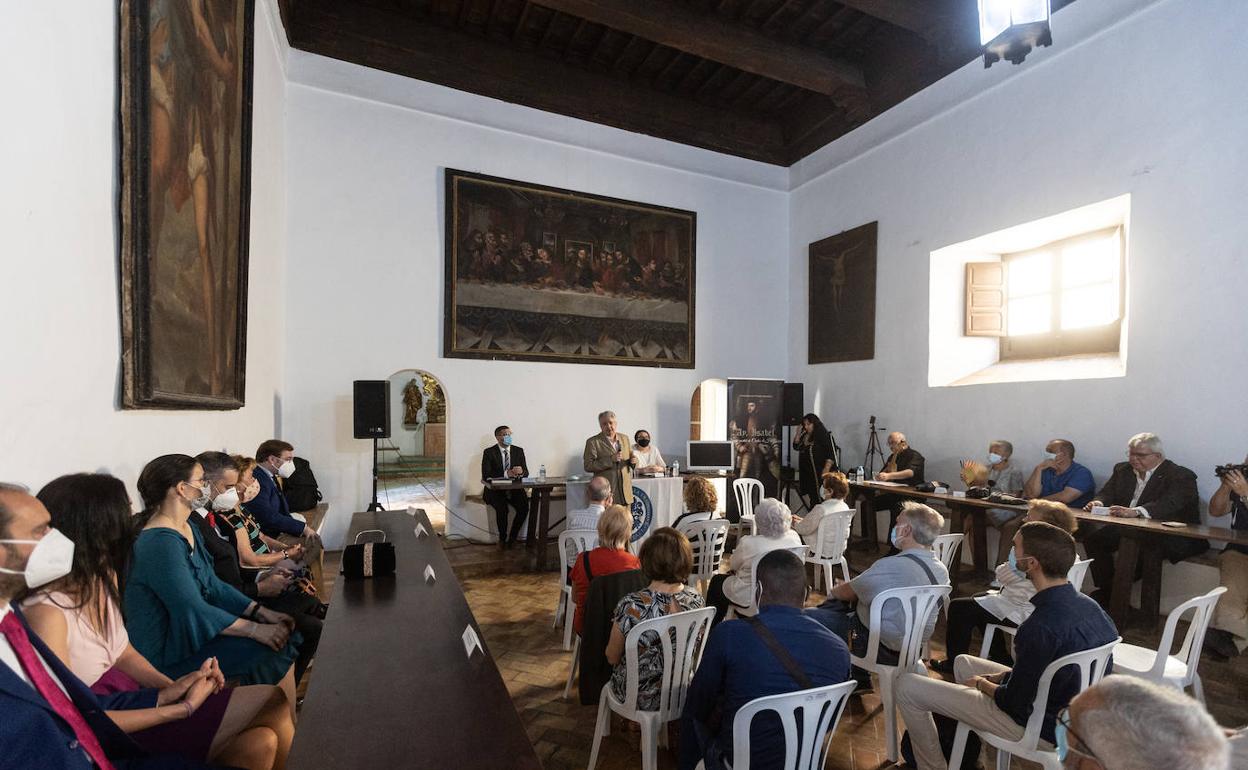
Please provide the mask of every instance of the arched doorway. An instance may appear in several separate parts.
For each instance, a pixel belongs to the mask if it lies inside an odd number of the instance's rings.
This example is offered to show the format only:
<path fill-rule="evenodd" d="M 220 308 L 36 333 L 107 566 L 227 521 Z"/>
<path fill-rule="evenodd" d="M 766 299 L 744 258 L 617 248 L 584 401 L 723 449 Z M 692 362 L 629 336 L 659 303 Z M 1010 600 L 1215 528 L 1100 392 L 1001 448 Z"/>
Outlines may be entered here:
<path fill-rule="evenodd" d="M 391 419 L 391 438 L 381 441 L 378 468 L 378 498 L 386 510 L 401 510 L 410 506 L 424 509 L 435 529 L 444 533 L 446 516 L 446 439 L 447 401 L 445 388 L 437 377 L 427 371 L 416 369 L 402 369 L 389 376 Z"/>

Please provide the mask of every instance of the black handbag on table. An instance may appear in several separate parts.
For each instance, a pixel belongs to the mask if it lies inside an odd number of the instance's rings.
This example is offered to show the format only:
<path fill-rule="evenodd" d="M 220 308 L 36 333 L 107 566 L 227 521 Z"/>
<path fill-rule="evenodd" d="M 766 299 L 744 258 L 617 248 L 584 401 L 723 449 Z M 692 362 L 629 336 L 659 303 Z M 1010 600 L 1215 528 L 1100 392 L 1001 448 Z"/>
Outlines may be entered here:
<path fill-rule="evenodd" d="M 364 578 L 393 575 L 396 567 L 396 559 L 394 545 L 385 541 L 385 533 L 381 530 L 366 530 L 357 534 L 355 544 L 349 545 L 344 549 L 341 563 L 342 567 L 341 572 L 346 578 Z M 360 536 L 371 533 L 381 533 L 384 541 L 359 543 Z"/>

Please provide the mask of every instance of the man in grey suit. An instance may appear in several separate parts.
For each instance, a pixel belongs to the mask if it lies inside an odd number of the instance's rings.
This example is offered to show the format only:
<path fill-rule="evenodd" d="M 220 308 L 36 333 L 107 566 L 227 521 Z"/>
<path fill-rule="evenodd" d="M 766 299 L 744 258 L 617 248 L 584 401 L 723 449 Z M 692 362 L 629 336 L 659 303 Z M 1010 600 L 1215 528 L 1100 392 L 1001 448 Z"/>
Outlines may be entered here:
<path fill-rule="evenodd" d="M 632 469 L 636 463 L 628 438 L 617 431 L 616 415 L 610 411 L 603 411 L 598 417 L 601 432 L 586 440 L 583 458 L 585 471 L 606 479 L 609 483 L 617 501 L 631 507 L 633 499 L 632 488 Z"/>

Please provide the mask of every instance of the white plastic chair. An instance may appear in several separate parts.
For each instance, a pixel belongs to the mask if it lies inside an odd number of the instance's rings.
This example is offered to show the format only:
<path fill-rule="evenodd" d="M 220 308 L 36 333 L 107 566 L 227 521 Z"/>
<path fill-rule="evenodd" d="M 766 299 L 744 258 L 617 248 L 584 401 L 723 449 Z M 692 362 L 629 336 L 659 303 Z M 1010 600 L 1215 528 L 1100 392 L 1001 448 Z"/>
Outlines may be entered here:
<path fill-rule="evenodd" d="M 1159 647 L 1155 650 L 1124 643 L 1114 650 L 1115 673 L 1137 676 L 1184 691 L 1190 686 L 1199 702 L 1205 703 L 1202 684 L 1197 669 L 1205 635 L 1212 618 L 1215 605 L 1227 590 L 1226 586 L 1219 586 L 1206 594 L 1189 600 L 1177 606 L 1169 613 Z M 1189 611 L 1193 614 L 1178 654 L 1170 655 L 1178 621 Z"/>
<path fill-rule="evenodd" d="M 932 543 L 933 552 L 937 559 L 942 562 L 951 575 L 955 574 L 958 564 L 958 555 L 965 536 L 961 533 L 941 534 Z"/>
<path fill-rule="evenodd" d="M 862 657 L 851 655 L 852 664 L 878 675 L 885 725 L 886 756 L 890 762 L 897 762 L 899 754 L 896 707 L 894 693 L 896 679 L 904 672 L 925 674 L 926 668 L 918 662 L 927 640 L 925 632 L 928 618 L 938 610 L 938 604 L 950 594 L 951 585 L 925 585 L 892 589 L 882 592 L 871 602 L 868 627 L 869 631 L 866 655 Z M 878 655 L 881 644 L 879 631 L 883 609 L 889 602 L 898 603 L 904 612 L 904 633 L 898 663 L 895 667 L 879 662 Z"/>
<path fill-rule="evenodd" d="M 701 609 L 676 613 L 640 622 L 631 629 L 625 639 L 623 660 L 626 674 L 626 689 L 623 700 L 617 700 L 608 681 L 601 692 L 588 770 L 594 770 L 602 737 L 610 735 L 610 715 L 612 711 L 640 725 L 643 770 L 657 770 L 657 743 L 666 741 L 666 723 L 680 718 L 685 703 L 688 687 L 700 659 L 716 611 L 712 606 Z M 639 678 L 638 648 L 643 633 L 658 638 L 663 665 L 657 711 L 638 710 Z"/>
<path fill-rule="evenodd" d="M 1060 671 L 1068 666 L 1077 666 L 1079 670 L 1079 693 L 1096 684 L 1105 675 L 1108 661 L 1121 641 L 1120 637 L 1114 641 L 1102 646 L 1062 657 L 1049 664 L 1040 677 L 1032 710 L 1021 739 L 1013 741 L 991 733 L 976 730 L 982 740 L 997 749 L 996 770 L 1009 770 L 1012 756 L 1017 756 L 1039 764 L 1047 770 L 1061 770 L 1062 764 L 1055 751 L 1038 748 L 1043 721 L 1046 712 L 1052 678 Z M 961 767 L 968 734 L 972 728 L 961 722 L 957 729 L 950 759 L 949 768 Z"/>
<path fill-rule="evenodd" d="M 999 632 L 1013 637 L 1017 630 L 1017 626 L 1009 626 L 1000 624 L 990 623 L 985 626 L 979 657 L 989 659 L 992 641 L 995 633 Z M 1077 560 L 1068 571 L 1067 580 L 1079 591 L 1093 559 Z"/>
<path fill-rule="evenodd" d="M 565 651 L 571 649 L 571 642 L 573 622 L 573 604 L 572 587 L 568 578 L 573 561 L 579 553 L 593 549 L 597 544 L 597 530 L 575 530 L 566 530 L 559 535 L 558 550 L 560 561 L 560 592 L 558 596 L 552 628 L 557 628 L 560 622 L 564 622 L 564 630 L 563 647 Z"/>
<path fill-rule="evenodd" d="M 580 635 L 575 635 L 573 643 L 568 675 L 562 697 L 563 700 L 567 700 L 570 696 L 571 689 L 579 664 L 579 653 L 581 641 Z"/>
<path fill-rule="evenodd" d="M 733 763 L 723 762 L 732 770 L 750 770 L 750 731 L 753 719 L 760 713 L 771 712 L 779 718 L 785 737 L 786 750 L 783 770 L 818 770 L 824 767 L 831 744 L 825 737 L 834 733 L 856 683 L 852 680 L 843 683 L 754 699 L 740 708 L 733 718 Z M 799 711 L 801 722 L 800 734 L 798 728 Z"/>
<path fill-rule="evenodd" d="M 732 605 L 729 609 L 729 614 L 725 617 L 729 619 L 756 615 L 758 611 L 756 603 L 757 597 L 757 567 L 762 558 L 772 552 L 768 551 L 754 556 L 750 562 L 749 587 L 751 602 L 748 608 L 742 608 Z M 804 545 L 787 547 L 777 550 L 787 550 L 792 552 L 805 563 L 808 547 Z"/>
<path fill-rule="evenodd" d="M 677 529 L 688 537 L 692 547 L 694 560 L 693 569 L 689 577 L 689 582 L 698 585 L 704 596 L 710 580 L 718 571 L 723 554 L 730 522 L 721 518 L 683 523 Z"/>
<path fill-rule="evenodd" d="M 764 495 L 764 487 L 760 480 L 748 478 L 740 478 L 733 481 L 733 490 L 739 514 L 739 521 L 731 526 L 737 537 L 755 534 L 755 522 L 753 512 L 756 505 L 755 496 L 757 494 L 757 502 L 761 502 Z"/>
<path fill-rule="evenodd" d="M 820 520 L 815 536 L 814 544 L 805 561 L 815 565 L 814 588 L 818 591 L 822 582 L 829 591 L 833 583 L 833 565 L 840 565 L 845 581 L 850 579 L 849 567 L 845 554 L 856 510 L 850 509 L 843 512 L 833 513 L 825 516 Z"/>

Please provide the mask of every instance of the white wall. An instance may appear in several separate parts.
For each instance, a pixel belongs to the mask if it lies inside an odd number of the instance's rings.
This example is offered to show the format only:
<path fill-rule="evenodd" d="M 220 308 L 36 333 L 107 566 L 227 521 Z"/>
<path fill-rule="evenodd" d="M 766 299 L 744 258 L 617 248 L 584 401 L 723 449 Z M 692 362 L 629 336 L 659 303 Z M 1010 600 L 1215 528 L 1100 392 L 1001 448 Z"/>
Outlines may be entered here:
<path fill-rule="evenodd" d="M 787 196 L 782 192 L 628 159 L 575 145 L 498 129 L 292 82 L 289 86 L 289 257 L 286 397 L 283 406 L 284 435 L 312 462 L 332 504 L 326 542 L 338 543 L 351 514 L 366 504 L 370 461 L 367 442 L 351 439 L 351 381 L 362 378 L 381 378 L 408 366 L 429 371 L 443 382 L 448 402 L 448 502 L 453 511 L 479 528 L 491 519 L 479 505 L 465 504 L 464 494 L 479 492 L 479 456 L 499 423 L 509 423 L 534 472 L 544 463 L 552 475 L 579 470 L 584 439 L 597 431 L 596 413 L 606 408 L 617 411 L 622 431 L 649 427 L 664 454 L 684 455 L 692 390 L 706 376 L 781 377 L 789 364 L 783 340 L 788 279 L 784 257 Z M 441 359 L 443 306 L 443 170 L 449 167 L 697 211 L 696 370 Z M 390 100 L 402 104 L 424 95 L 469 114 L 488 107 L 536 133 L 565 131 L 592 145 L 597 131 L 613 131 L 291 51 L 292 69 L 306 65 L 353 83 L 378 81 Z M 451 517 L 449 529 L 475 538 L 489 535 Z M 672 146 L 663 151 L 704 159 L 705 152 Z"/>
<path fill-rule="evenodd" d="M 1126 438 L 1143 429 L 1160 433 L 1172 458 L 1198 471 L 1204 498 L 1216 488 L 1212 465 L 1241 458 L 1248 447 L 1248 412 L 1241 403 L 1248 374 L 1248 303 L 1245 299 L 1248 252 L 1248 154 L 1244 137 L 1248 135 L 1248 58 L 1225 53 L 1243 50 L 1242 31 L 1248 23 L 1248 4 L 1238 0 L 1101 0 L 1070 5 L 1055 16 L 1054 46 L 1005 74 L 970 64 L 843 141 L 863 150 L 855 157 L 833 144 L 794 171 L 798 185 L 790 199 L 790 375 L 807 383 L 807 403 L 814 402 L 855 466 L 865 449 L 867 415 L 877 414 L 883 427 L 904 430 L 928 459 L 928 478 L 955 479 L 958 458 L 983 455 L 991 438 L 1009 438 L 1028 471 L 1050 437 L 1065 436 L 1077 444 L 1079 457 L 1101 481 L 1124 455 Z M 1129 360 L 1125 378 L 928 388 L 929 253 L 946 245 L 1130 192 L 1132 226 L 1128 247 Z M 876 353 L 874 361 L 812 366 L 805 365 L 807 244 L 874 219 L 879 221 Z M 1140 12 L 1073 45 L 1062 30 L 1086 26 L 1109 5 Z M 947 301 L 961 304 L 960 285 Z M 955 104 L 933 116 L 932 105 Z M 812 178 L 810 166 L 831 168 Z M 956 94 L 979 93 L 959 104 Z"/>
<path fill-rule="evenodd" d="M 0 388 L 0 477 L 37 488 L 63 472 L 106 470 L 125 480 L 132 489 L 143 464 L 157 455 L 224 447 L 249 453 L 274 431 L 282 380 L 284 335 L 284 77 L 268 14 L 258 11 L 256 21 L 251 257 L 246 408 L 230 412 L 119 411 L 120 330 L 117 242 L 117 15 L 115 3 L 79 0 L 61 3 L 5 3 L 0 10 L 0 72 L 5 72 L 5 118 L 0 123 L 0 273 L 4 322 L 0 324 L 0 358 L 3 362 L 3 384 Z"/>

